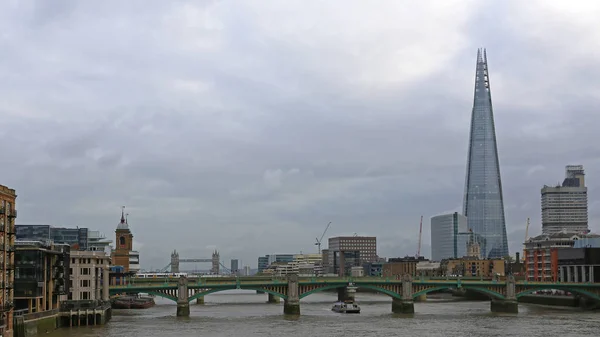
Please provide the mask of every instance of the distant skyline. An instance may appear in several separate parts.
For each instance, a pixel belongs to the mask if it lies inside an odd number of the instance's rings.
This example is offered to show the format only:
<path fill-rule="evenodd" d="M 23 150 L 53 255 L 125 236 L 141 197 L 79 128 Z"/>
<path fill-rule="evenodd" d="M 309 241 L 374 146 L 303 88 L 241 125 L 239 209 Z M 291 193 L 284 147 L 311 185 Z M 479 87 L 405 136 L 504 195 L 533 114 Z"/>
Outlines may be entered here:
<path fill-rule="evenodd" d="M 494 110 L 510 254 L 522 249 L 526 219 L 531 218 L 530 235 L 541 233 L 540 188 L 563 177 L 565 164 L 582 164 L 588 173 L 589 225 L 593 232 L 600 232 L 600 188 L 599 107 L 600 2 L 543 0 L 519 1 L 434 0 L 414 2 L 384 1 L 376 5 L 356 0 L 313 3 L 302 1 L 132 1 L 56 2 L 26 0 L 0 2 L 0 114 L 1 184 L 17 190 L 18 223 L 97 229 L 113 240 L 122 205 L 127 205 L 128 221 L 143 268 L 161 268 L 170 262 L 170 252 L 176 248 L 182 258 L 208 257 L 216 247 L 223 261 L 237 258 L 255 268 L 258 256 L 274 253 L 317 252 L 314 240 L 332 220 L 327 237 L 353 234 L 378 236 L 378 254 L 389 257 L 416 255 L 420 218 L 462 210 L 469 128 L 473 98 L 473 54 L 479 47 L 486 46 L 492 71 Z M 429 226 L 424 226 L 422 252 L 430 257 Z"/>

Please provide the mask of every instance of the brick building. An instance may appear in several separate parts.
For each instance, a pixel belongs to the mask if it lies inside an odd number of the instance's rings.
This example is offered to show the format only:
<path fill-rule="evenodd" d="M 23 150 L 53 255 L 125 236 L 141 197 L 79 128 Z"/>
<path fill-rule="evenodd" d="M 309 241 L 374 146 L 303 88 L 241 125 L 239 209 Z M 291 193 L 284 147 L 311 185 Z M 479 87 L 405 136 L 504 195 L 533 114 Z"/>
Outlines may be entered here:
<path fill-rule="evenodd" d="M 17 194 L 14 190 L 0 184 L 0 336 L 13 336 L 13 323 L 14 293 L 13 289 L 14 281 L 14 256 L 15 228 L 14 223 L 17 216 L 17 211 L 15 208 Z"/>

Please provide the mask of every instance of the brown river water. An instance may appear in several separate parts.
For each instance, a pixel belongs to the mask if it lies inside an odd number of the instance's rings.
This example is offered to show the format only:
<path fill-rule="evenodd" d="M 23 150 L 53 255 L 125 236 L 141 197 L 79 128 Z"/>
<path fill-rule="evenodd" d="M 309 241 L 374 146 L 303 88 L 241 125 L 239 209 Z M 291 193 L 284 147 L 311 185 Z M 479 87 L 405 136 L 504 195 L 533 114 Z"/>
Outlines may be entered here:
<path fill-rule="evenodd" d="M 155 307 L 144 310 L 114 310 L 112 319 L 106 326 L 70 328 L 64 328 L 42 335 L 48 337 L 136 337 L 175 336 L 180 337 L 197 336 L 234 337 L 263 336 L 286 337 L 321 336 L 334 337 L 338 336 L 353 337 L 380 336 L 486 336 L 522 336 L 563 337 L 600 336 L 600 312 L 586 312 L 571 308 L 547 307 L 519 304 L 519 314 L 491 314 L 489 302 L 454 301 L 450 299 L 430 299 L 422 303 L 415 303 L 415 315 L 396 315 L 391 313 L 391 299 L 383 295 L 358 293 L 356 299 L 361 306 L 361 314 L 340 314 L 330 311 L 331 305 L 337 298 L 335 293 L 318 293 L 301 300 L 301 316 L 291 317 L 283 315 L 283 304 L 266 304 L 267 295 L 247 292 L 209 294 L 204 305 L 191 304 L 189 318 L 175 317 L 176 309 L 175 303 L 159 298 Z"/>

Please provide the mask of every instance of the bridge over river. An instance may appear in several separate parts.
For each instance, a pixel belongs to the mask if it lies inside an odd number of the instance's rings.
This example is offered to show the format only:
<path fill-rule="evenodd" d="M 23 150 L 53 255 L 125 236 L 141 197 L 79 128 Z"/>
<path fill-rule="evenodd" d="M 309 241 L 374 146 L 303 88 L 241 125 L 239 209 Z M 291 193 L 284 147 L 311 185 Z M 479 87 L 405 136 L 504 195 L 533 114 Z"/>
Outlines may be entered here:
<path fill-rule="evenodd" d="M 296 275 L 288 275 L 287 278 L 259 277 L 195 278 L 164 279 L 160 280 L 140 279 L 125 285 L 111 286 L 109 290 L 111 295 L 127 293 L 147 293 L 166 298 L 177 302 L 177 316 L 189 316 L 189 303 L 194 300 L 199 300 L 212 293 L 235 289 L 253 290 L 268 293 L 270 297 L 278 297 L 284 300 L 284 314 L 300 314 L 300 299 L 321 291 L 337 289 L 351 298 L 356 288 L 367 289 L 388 295 L 392 298 L 392 313 L 414 313 L 414 299 L 431 292 L 449 289 L 464 289 L 487 295 L 491 298 L 491 311 L 496 312 L 518 313 L 518 298 L 536 291 L 551 289 L 567 291 L 600 302 L 600 283 L 561 283 L 516 281 L 511 275 L 504 280 L 427 279 L 421 278 L 414 279 L 408 274 L 399 279 L 376 277 L 300 277 Z"/>

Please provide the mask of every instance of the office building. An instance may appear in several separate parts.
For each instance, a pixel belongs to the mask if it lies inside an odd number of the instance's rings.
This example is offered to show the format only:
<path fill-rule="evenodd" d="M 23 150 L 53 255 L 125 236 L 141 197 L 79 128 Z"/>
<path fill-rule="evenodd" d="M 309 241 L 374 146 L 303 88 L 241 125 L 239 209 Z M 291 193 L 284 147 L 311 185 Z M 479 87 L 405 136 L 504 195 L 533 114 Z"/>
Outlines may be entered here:
<path fill-rule="evenodd" d="M 231 275 L 232 274 L 238 274 L 238 268 L 239 270 L 238 264 L 238 260 L 236 259 L 231 259 L 230 268 Z"/>
<path fill-rule="evenodd" d="M 506 230 L 501 179 L 490 87 L 487 58 L 485 49 L 479 49 L 477 56 L 474 100 L 472 113 L 465 186 L 463 214 L 468 220 L 468 227 L 486 239 L 486 246 L 482 253 L 485 258 L 499 258 L 509 255 Z"/>
<path fill-rule="evenodd" d="M 465 256 L 467 251 L 467 243 L 464 235 L 458 235 L 461 233 L 466 233 L 468 230 L 467 219 L 464 215 L 454 212 L 454 213 L 435 216 L 431 218 L 431 259 L 434 261 L 439 261 L 450 258 L 457 258 Z"/>
<path fill-rule="evenodd" d="M 104 251 L 71 251 L 70 256 L 70 289 L 68 297 L 69 300 L 102 300 L 102 287 L 103 273 L 108 271 L 110 260 L 109 256 Z"/>
<path fill-rule="evenodd" d="M 283 263 L 293 262 L 294 260 L 294 254 L 275 254 L 271 255 L 267 255 L 258 258 L 258 272 L 261 272 L 268 268 L 270 265 L 276 262 Z"/>
<path fill-rule="evenodd" d="M 600 248 L 560 248 L 558 251 L 558 259 L 559 281 L 561 282 L 578 283 L 600 283 Z"/>
<path fill-rule="evenodd" d="M 48 225 L 21 225 L 16 225 L 16 239 L 24 241 L 42 241 L 40 242 L 52 241 L 56 243 L 69 244 L 72 250 L 81 250 L 106 251 L 107 247 L 110 245 L 111 241 L 106 239 L 99 231 L 91 231 L 87 228 L 73 228 L 55 227 Z"/>
<path fill-rule="evenodd" d="M 362 266 L 367 263 L 378 262 L 376 237 L 354 236 L 344 236 L 342 237 L 333 237 L 328 239 L 328 262 L 329 272 L 340 275 L 349 275 L 351 267 Z"/>
<path fill-rule="evenodd" d="M 70 288 L 70 246 L 66 244 L 59 244 L 48 241 L 15 241 L 15 264 L 16 268 L 14 294 L 15 306 L 17 310 L 27 309 L 29 313 L 47 311 L 59 308 L 60 302 L 67 299 Z"/>
<path fill-rule="evenodd" d="M 112 251 L 111 256 L 112 264 L 115 266 L 122 266 L 124 274 L 138 272 L 140 268 L 139 252 L 134 250 L 133 249 L 133 235 L 129 227 L 127 218 L 125 216 L 123 206 L 121 219 L 115 231 L 116 242 L 115 243 L 115 247 Z"/>
<path fill-rule="evenodd" d="M 567 165 L 565 178 L 562 184 L 553 187 L 549 186 L 544 186 L 541 190 L 542 232 L 545 234 L 560 232 L 564 230 L 573 233 L 588 233 L 588 209 L 587 188 L 585 184 L 583 165 Z"/>
<path fill-rule="evenodd" d="M 479 277 L 486 277 L 505 276 L 505 259 L 476 259 L 467 257 L 467 258 L 443 260 L 440 265 L 443 276 L 450 276 L 454 277 L 458 276 Z"/>
<path fill-rule="evenodd" d="M 547 234 L 542 234 L 538 236 L 530 238 L 525 242 L 524 256 L 525 268 L 525 272 L 527 280 L 532 281 L 556 282 L 559 278 L 559 249 L 566 248 L 573 248 L 577 242 L 591 240 L 600 238 L 600 236 L 595 234 L 584 234 L 570 233 L 566 230 Z"/>
<path fill-rule="evenodd" d="M 15 230 L 14 221 L 17 216 L 16 203 L 16 191 L 0 184 L 0 336 L 13 336 L 14 293 L 13 289 L 14 283 L 14 266 Z"/>
<path fill-rule="evenodd" d="M 251 270 L 250 266 L 244 266 L 243 273 L 244 276 L 250 276 L 251 274 Z"/>

